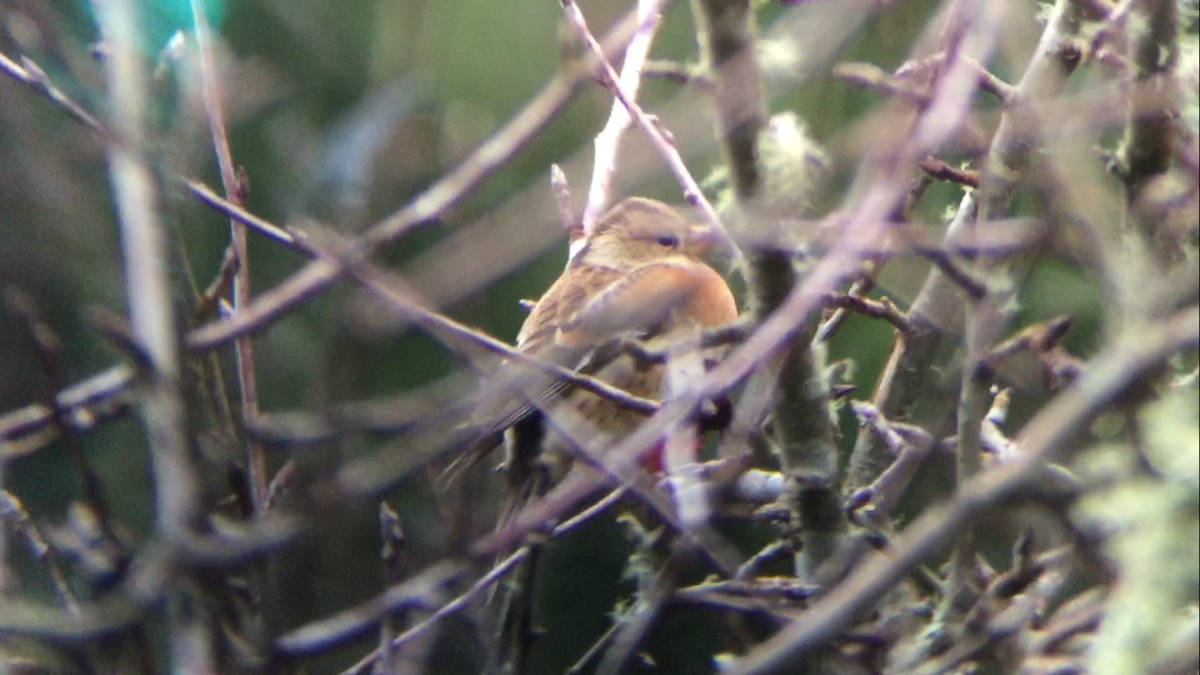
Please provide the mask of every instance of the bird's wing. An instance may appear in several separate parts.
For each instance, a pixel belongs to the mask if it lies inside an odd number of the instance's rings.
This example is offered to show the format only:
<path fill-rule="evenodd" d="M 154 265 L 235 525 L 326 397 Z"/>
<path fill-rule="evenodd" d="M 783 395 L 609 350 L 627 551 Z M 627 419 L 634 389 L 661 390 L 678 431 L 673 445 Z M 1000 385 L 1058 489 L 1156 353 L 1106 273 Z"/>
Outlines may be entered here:
<path fill-rule="evenodd" d="M 602 266 L 586 265 L 568 269 L 534 306 L 518 335 L 517 349 L 538 359 L 587 374 L 597 373 L 621 353 L 620 338 L 651 333 L 666 321 L 674 309 L 681 308 L 688 321 L 699 327 L 714 327 L 734 322 L 738 315 L 735 299 L 724 279 L 710 266 L 684 258 L 675 258 L 647 264 L 626 272 Z M 507 362 L 484 386 L 483 400 L 473 416 L 481 433 L 465 461 L 473 463 L 499 445 L 500 434 L 564 393 L 570 385 L 531 366 Z"/>
<path fill-rule="evenodd" d="M 723 325 L 737 319 L 736 303 L 724 279 L 708 265 L 680 257 L 654 262 L 624 272 L 612 268 L 588 265 L 568 269 L 537 303 L 518 334 L 517 347 L 522 352 L 542 361 L 588 374 L 597 372 L 622 352 L 616 341 L 629 336 L 654 332 L 679 308 L 688 319 L 700 328 Z M 519 422 L 545 403 L 559 397 L 571 385 L 532 366 L 507 362 L 485 386 L 485 400 L 473 417 L 492 435 Z"/>
<path fill-rule="evenodd" d="M 539 360 L 573 370 L 590 363 L 589 354 L 602 345 L 577 344 L 573 345 L 560 344 L 556 339 L 560 327 L 586 305 L 592 295 L 619 281 L 622 275 L 619 270 L 600 266 L 580 266 L 566 271 L 535 305 L 518 334 L 517 347 L 521 352 Z M 494 376 L 485 383 L 485 400 L 473 417 L 491 434 L 514 425 L 536 410 L 538 406 L 560 395 L 570 385 L 532 366 L 506 361 Z"/>
<path fill-rule="evenodd" d="M 539 300 L 523 325 L 517 339 L 517 348 L 532 356 L 551 352 L 558 330 L 590 302 L 593 297 L 620 283 L 624 273 L 617 269 L 596 265 L 584 265 L 566 270 L 556 283 Z M 561 366 L 572 367 L 577 364 L 556 361 Z"/>
<path fill-rule="evenodd" d="M 600 344 L 620 336 L 652 331 L 674 315 L 681 320 L 686 320 L 702 327 L 716 326 L 733 321 L 737 316 L 736 304 L 726 283 L 710 266 L 684 258 L 677 258 L 647 264 L 634 269 L 595 294 L 566 321 L 561 324 L 554 341 L 562 348 L 578 345 Z"/>

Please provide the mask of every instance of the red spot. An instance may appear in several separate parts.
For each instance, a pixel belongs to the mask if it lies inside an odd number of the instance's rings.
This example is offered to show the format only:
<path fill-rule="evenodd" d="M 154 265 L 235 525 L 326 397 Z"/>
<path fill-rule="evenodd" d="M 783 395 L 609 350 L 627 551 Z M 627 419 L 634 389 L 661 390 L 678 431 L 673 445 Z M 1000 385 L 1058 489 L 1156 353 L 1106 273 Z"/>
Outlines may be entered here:
<path fill-rule="evenodd" d="M 665 439 L 661 439 L 649 447 L 642 453 L 640 458 L 642 467 L 653 475 L 658 476 L 667 472 L 665 453 Z M 699 462 L 699 456 L 704 444 L 704 437 L 701 435 L 697 437 L 695 451 L 693 459 Z"/>
<path fill-rule="evenodd" d="M 644 469 L 654 475 L 662 474 L 665 470 L 665 440 L 661 439 L 644 451 L 641 457 L 641 463 Z"/>

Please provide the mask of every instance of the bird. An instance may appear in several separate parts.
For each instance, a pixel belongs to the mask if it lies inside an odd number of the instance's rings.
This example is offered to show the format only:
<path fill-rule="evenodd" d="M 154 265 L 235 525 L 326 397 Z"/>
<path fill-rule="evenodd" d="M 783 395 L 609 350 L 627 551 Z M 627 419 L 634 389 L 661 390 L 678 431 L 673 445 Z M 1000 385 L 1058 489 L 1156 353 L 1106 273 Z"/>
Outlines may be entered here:
<path fill-rule="evenodd" d="M 625 346 L 631 340 L 643 341 L 657 351 L 705 331 L 735 322 L 739 316 L 735 297 L 725 278 L 709 263 L 727 255 L 723 234 L 710 226 L 691 223 L 672 207 L 652 199 L 631 196 L 615 205 L 585 231 L 573 230 L 569 260 L 559 278 L 533 303 L 516 339 L 516 351 L 531 359 L 583 373 L 641 398 L 663 399 L 668 365 L 635 357 Z M 581 389 L 552 374 L 509 359 L 498 368 L 476 417 L 489 432 L 483 438 L 494 438 L 498 430 L 504 429 L 506 503 L 499 511 L 497 527 L 502 529 L 523 505 L 580 466 L 577 441 L 598 454 L 620 442 L 646 419 L 646 414 Z M 501 646 L 531 633 L 531 600 L 527 593 L 523 602 L 508 601 L 503 611 Z M 655 466 L 662 442 L 643 453 L 644 464 Z M 712 348 L 702 353 L 707 361 L 719 358 L 724 348 Z M 511 657 L 502 646 L 502 661 Z M 497 445 L 490 439 L 483 448 Z"/>
<path fill-rule="evenodd" d="M 516 338 L 516 351 L 533 359 L 584 373 L 640 398 L 661 399 L 666 367 L 661 363 L 641 363 L 623 347 L 628 340 L 645 340 L 652 346 L 671 345 L 705 330 L 731 324 L 739 318 L 736 300 L 726 280 L 708 263 L 725 255 L 723 236 L 711 226 L 691 223 L 672 207 L 652 199 L 631 196 L 615 205 L 572 245 L 572 253 L 563 272 L 531 308 Z M 506 386 L 520 391 L 520 397 L 492 395 L 501 402 L 486 407 L 478 416 L 491 421 L 491 429 L 505 429 L 503 466 L 511 492 L 524 492 L 530 477 L 540 469 L 560 478 L 562 467 L 571 465 L 576 447 L 546 420 L 565 408 L 577 414 L 568 417 L 585 422 L 582 431 L 592 449 L 612 447 L 645 420 L 645 414 L 578 388 L 544 371 L 531 375 L 527 367 L 514 387 L 511 371 Z M 704 354 L 711 360 L 719 357 L 720 347 Z M 500 373 L 514 365 L 502 364 Z"/>

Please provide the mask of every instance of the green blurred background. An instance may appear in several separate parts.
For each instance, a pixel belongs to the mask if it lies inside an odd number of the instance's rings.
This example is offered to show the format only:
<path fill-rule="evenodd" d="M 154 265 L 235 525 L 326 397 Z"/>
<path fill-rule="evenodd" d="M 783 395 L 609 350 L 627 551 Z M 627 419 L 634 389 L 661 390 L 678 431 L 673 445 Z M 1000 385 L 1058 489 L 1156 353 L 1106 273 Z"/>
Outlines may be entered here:
<path fill-rule="evenodd" d="M 560 5 L 552 0 L 377 0 L 232 0 L 213 15 L 221 34 L 233 155 L 249 179 L 248 209 L 278 223 L 312 219 L 354 233 L 398 208 L 461 160 L 524 105 L 555 74 L 563 49 Z M 26 88 L 0 77 L 0 281 L 30 292 L 66 342 L 65 375 L 72 382 L 108 367 L 117 359 L 86 321 L 84 309 L 96 305 L 124 313 L 121 264 L 102 146 L 87 131 Z M 548 166 L 563 163 L 580 206 L 590 177 L 591 142 L 609 112 L 610 95 L 591 85 L 505 167 L 441 219 L 390 247 L 382 260 L 435 298 L 452 298 L 445 312 L 511 342 L 524 316 L 516 300 L 538 295 L 562 268 L 566 240 L 554 219 Z M 459 365 L 430 339 L 389 323 L 352 290 L 343 287 L 293 313 L 256 339 L 262 410 L 269 412 L 312 407 L 326 400 L 356 400 L 401 393 L 446 376 Z M 540 654 L 535 672 L 562 672 L 607 626 L 615 591 L 632 588 L 619 576 L 630 546 L 617 525 L 607 521 L 553 544 L 545 597 L 553 647 Z M 316 540 L 289 552 L 285 583 L 290 625 L 298 625 L 377 594 L 383 582 L 374 503 L 348 507 Z M 90 52 L 97 35 L 85 3 L 4 0 L 0 46 L 9 57 L 30 56 L 69 94 L 103 117 L 102 70 Z M 853 124 L 884 99 L 831 78 L 829 62 L 810 73 L 785 73 L 771 81 L 772 112 L 796 111 L 835 156 L 835 186 L 845 187 L 854 171 Z M 179 61 L 153 82 L 156 143 L 165 170 L 219 185 L 207 131 L 189 90 L 187 68 Z M 104 425 L 84 441 L 119 516 L 136 533 L 147 533 L 153 516 L 146 455 L 137 419 L 132 416 Z M 1022 295 L 1022 321 L 1073 313 L 1079 320 L 1067 344 L 1085 353 L 1094 343 L 1097 290 L 1073 267 L 1048 253 Z M 893 3 L 871 18 L 839 52 L 835 61 L 869 61 L 891 70 L 902 63 L 938 4 L 929 0 Z M 78 489 L 66 451 L 57 444 L 8 466 L 8 484 L 39 521 L 59 522 Z M 228 240 L 228 222 L 191 202 L 178 188 L 167 188 L 164 211 L 201 286 L 213 278 Z M 708 672 L 712 667 L 697 641 L 720 648 L 713 625 L 684 610 L 659 627 L 647 650 L 666 673 Z M 428 475 L 388 493 L 409 534 L 414 565 L 438 559 L 449 547 Z M 7 313 L 0 313 L 0 412 L 16 409 L 42 397 L 45 384 L 20 327 Z M 832 345 L 832 358 L 853 358 L 858 398 L 867 398 L 892 342 L 892 331 L 881 323 L 853 317 Z M 679 201 L 678 187 L 633 131 L 629 134 L 620 191 Z M 665 125 L 710 124 L 705 97 L 667 82 L 648 81 L 641 97 L 648 110 L 676 109 Z M 299 256 L 251 234 L 252 287 L 270 288 L 303 263 Z M 654 58 L 695 59 L 694 32 L 688 3 L 675 2 L 653 50 Z M 188 3 L 145 2 L 147 51 L 154 61 L 172 32 L 190 25 Z M 925 277 L 923 265 L 902 259 L 888 268 L 881 291 L 905 305 Z M 456 275 L 515 249 L 527 252 L 480 290 L 454 291 Z M 452 624 L 438 672 L 473 672 L 480 654 Z M 703 178 L 719 160 L 710 133 L 682 146 L 694 174 Z M 923 220 L 937 226 L 958 190 L 935 184 L 919 208 Z M 626 3 L 593 0 L 580 3 L 597 34 L 627 9 Z M 1016 398 L 1012 429 L 1045 397 L 1033 380 Z M 781 13 L 819 10 L 830 0 L 814 0 L 795 9 L 765 2 L 759 17 L 768 28 Z M 366 640 L 313 667 L 315 673 L 344 666 L 369 646 Z M 29 560 L 17 560 L 32 593 L 48 593 Z M 377 447 L 364 441 L 340 448 L 348 457 Z M 854 421 L 843 414 L 844 448 L 853 444 Z M 481 511 L 472 531 L 489 529 L 495 515 Z M 802 52 L 807 46 L 783 34 L 778 46 Z M 1003 76 L 1015 67 L 1002 58 L 994 66 Z M 836 187 L 826 199 L 831 208 L 843 197 Z M 1027 33 L 1037 34 L 1029 1 Z"/>

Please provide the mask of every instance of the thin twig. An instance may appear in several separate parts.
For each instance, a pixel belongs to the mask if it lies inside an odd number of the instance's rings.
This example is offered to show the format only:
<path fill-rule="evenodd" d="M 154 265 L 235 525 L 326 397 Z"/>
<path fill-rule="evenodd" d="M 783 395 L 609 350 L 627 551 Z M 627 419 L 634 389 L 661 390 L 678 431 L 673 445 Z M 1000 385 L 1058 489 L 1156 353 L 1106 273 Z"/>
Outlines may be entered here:
<path fill-rule="evenodd" d="M 661 79 L 676 83 L 694 86 L 702 90 L 710 91 L 713 85 L 710 79 L 697 67 L 678 62 L 657 60 L 648 60 L 642 71 L 643 77 Z"/>
<path fill-rule="evenodd" d="M 864 296 L 847 293 L 845 294 L 832 294 L 826 300 L 826 306 L 832 308 L 847 309 L 866 316 L 886 321 L 903 334 L 911 331 L 912 327 L 906 316 L 886 297 L 879 300 L 873 300 Z"/>
<path fill-rule="evenodd" d="M 637 360 L 641 367 L 668 362 L 670 350 L 703 350 L 735 344 L 745 339 L 753 327 L 753 322 L 746 320 L 740 320 L 735 323 L 707 330 L 681 344 L 662 348 L 650 347 L 640 341 L 625 341 L 621 347 Z"/>
<path fill-rule="evenodd" d="M 263 235 L 285 246 L 309 257 L 315 256 L 304 240 L 288 230 L 279 227 L 246 211 L 242 205 L 221 197 L 204 184 L 192 179 L 185 179 L 184 183 L 189 192 L 204 204 L 227 216 L 232 220 L 249 227 Z"/>
<path fill-rule="evenodd" d="M 671 599 L 675 588 L 678 562 L 675 555 L 670 555 L 661 565 L 659 569 L 646 571 L 639 581 L 639 588 L 633 603 L 617 624 L 618 628 L 595 671 L 597 675 L 618 675 L 623 672 L 637 648 L 642 644 L 659 621 L 667 604 Z"/>
<path fill-rule="evenodd" d="M 927 106 L 929 101 L 929 95 L 910 81 L 893 77 L 877 66 L 867 63 L 839 63 L 833 69 L 834 76 L 865 89 L 904 98 L 919 106 Z"/>
<path fill-rule="evenodd" d="M 208 24 L 206 0 L 190 0 L 200 60 L 200 75 L 205 110 L 226 198 L 234 205 L 243 206 L 244 187 L 237 174 L 228 138 L 222 104 L 221 76 L 213 49 L 211 32 Z M 249 336 L 241 336 L 235 343 L 237 374 L 243 423 L 253 425 L 259 416 L 258 391 L 253 345 Z M 250 303 L 250 275 L 246 225 L 238 220 L 231 218 L 231 247 L 236 264 L 233 281 L 233 311 L 235 316 Z M 261 513 L 268 483 L 265 454 L 261 443 L 250 437 L 247 441 L 247 464 L 250 481 L 250 491 L 256 514 Z"/>
<path fill-rule="evenodd" d="M 914 76 L 924 73 L 943 64 L 946 58 L 946 52 L 940 52 L 932 57 L 916 62 L 910 62 L 891 74 L 872 64 L 864 63 L 841 63 L 834 67 L 833 75 L 862 88 L 904 98 L 920 106 L 929 105 L 930 95 L 916 83 Z M 1017 95 L 1017 88 L 1002 80 L 973 59 L 963 59 L 976 71 L 977 85 L 981 90 L 994 95 L 1004 104 L 1011 104 Z"/>
<path fill-rule="evenodd" d="M 193 315 L 198 320 L 206 320 L 218 314 L 232 287 L 238 266 L 237 260 L 232 247 L 228 247 L 224 254 L 219 268 L 212 282 L 199 293 Z"/>
<path fill-rule="evenodd" d="M 975 188 L 979 187 L 979 173 L 973 170 L 956 168 L 934 157 L 930 156 L 922 160 L 919 165 L 922 171 L 934 179 L 952 182 L 966 187 Z"/>
<path fill-rule="evenodd" d="M 56 402 L 62 422 L 81 432 L 88 431 L 100 422 L 118 416 L 128 408 L 128 401 L 125 396 L 134 380 L 134 371 L 126 365 L 118 365 L 58 392 Z M 52 427 L 55 423 L 56 411 L 38 403 L 5 414 L 0 419 L 0 456 L 5 460 L 16 459 L 31 453 L 52 441 L 58 434 Z M 47 430 L 56 432 L 50 435 L 44 434 Z"/>
<path fill-rule="evenodd" d="M 607 207 L 611 199 L 611 191 L 617 168 L 617 159 L 621 138 L 631 122 L 631 113 L 620 100 L 614 100 L 608 121 L 595 139 L 595 155 L 592 180 L 582 218 L 583 233 L 588 233 Z M 661 13 L 664 0 L 638 0 L 637 7 L 638 27 L 625 53 L 620 76 L 615 81 L 630 101 L 635 101 L 640 85 L 642 69 L 661 21 Z"/>
<path fill-rule="evenodd" d="M 563 0 L 563 6 L 565 14 L 598 61 L 602 80 L 629 113 L 667 164 L 681 187 L 685 201 L 698 209 L 715 232 L 720 233 L 729 249 L 736 257 L 740 257 L 739 249 L 729 236 L 714 209 L 687 168 L 673 142 L 664 132 L 627 93 L 621 85 L 619 76 L 605 57 L 601 46 L 589 29 L 581 11 L 573 0 Z"/>
<path fill-rule="evenodd" d="M 589 664 L 605 653 L 620 630 L 621 623 L 613 623 L 589 648 L 577 661 L 564 672 L 564 675 L 581 675 L 585 670 Z"/>
<path fill-rule="evenodd" d="M 774 600 L 795 601 L 804 600 L 815 596 L 817 591 L 814 586 L 800 582 L 792 577 L 757 577 L 753 578 L 716 581 L 709 581 L 678 589 L 675 593 L 676 597 L 701 596 L 715 593 Z"/>
<path fill-rule="evenodd" d="M 15 80 L 31 88 L 41 94 L 58 107 L 84 126 L 104 137 L 110 136 L 103 124 L 84 108 L 52 84 L 47 74 L 31 60 L 23 58 L 24 67 L 0 53 L 0 70 Z"/>
<path fill-rule="evenodd" d="M 277 653 L 284 656 L 294 657 L 318 653 L 364 634 L 390 614 L 405 608 L 433 608 L 445 588 L 466 571 L 465 566 L 458 563 L 440 562 L 406 581 L 391 587 L 380 595 L 356 607 L 346 610 L 328 618 L 302 626 L 276 639 L 273 644 Z"/>
<path fill-rule="evenodd" d="M 1002 80 L 991 72 L 982 64 L 975 60 L 968 57 L 962 60 L 970 67 L 975 70 L 978 78 L 977 86 L 982 90 L 994 95 L 1004 103 L 1012 103 L 1018 94 L 1014 86 Z M 931 56 L 917 61 L 909 61 L 896 70 L 894 76 L 900 78 L 906 78 L 914 76 L 943 65 L 947 57 L 947 51 L 943 50 Z"/>
<path fill-rule="evenodd" d="M 391 643 L 392 650 L 399 650 L 410 641 L 422 635 L 443 619 L 464 609 L 481 594 L 493 585 L 529 555 L 529 548 L 522 547 L 495 565 L 469 589 L 440 607 L 423 621 L 413 626 L 395 638 Z M 554 538 L 576 529 L 582 524 L 592 519 L 625 497 L 626 489 L 620 486 L 577 515 L 555 527 L 548 537 Z M 367 672 L 380 656 L 381 651 L 377 649 L 350 668 L 342 672 L 342 675 L 360 675 Z"/>
<path fill-rule="evenodd" d="M 942 274 L 944 279 L 948 280 L 958 287 L 972 300 L 980 300 L 987 296 L 986 287 L 965 270 L 943 249 L 931 248 L 913 240 L 910 244 L 916 253 L 929 260 Z"/>
<path fill-rule="evenodd" d="M 889 518 L 900 499 L 934 446 L 934 438 L 923 429 L 902 423 L 893 423 L 886 419 L 876 407 L 864 402 L 853 402 L 852 407 L 861 424 L 880 436 L 895 455 L 895 460 L 882 472 L 872 484 L 858 491 L 851 497 L 851 501 L 859 502 L 854 509 L 854 518 L 868 520 L 871 526 L 880 527 Z"/>
<path fill-rule="evenodd" d="M 43 373 L 46 382 L 44 402 L 46 407 L 50 409 L 53 428 L 66 446 L 79 474 L 82 500 L 94 511 L 106 535 L 111 535 L 110 509 L 104 495 L 103 486 L 84 449 L 79 432 L 68 420 L 68 412 L 60 403 L 60 393 L 65 385 L 63 371 L 64 343 L 50 324 L 45 320 L 32 298 L 13 286 L 5 290 L 4 297 L 6 308 L 24 325 L 31 346 Z"/>
<path fill-rule="evenodd" d="M 572 244 L 581 239 L 582 229 L 575 214 L 572 206 L 569 181 L 562 167 L 558 164 L 552 164 L 550 169 L 551 177 L 551 186 L 559 214 L 560 224 L 567 233 Z M 569 258 L 573 256 L 576 251 L 572 250 Z"/>
<path fill-rule="evenodd" d="M 191 533 L 198 510 L 200 481 L 194 472 L 186 433 L 187 420 L 183 397 L 180 333 L 171 292 L 169 238 L 159 218 L 159 186 L 147 158 L 133 149 L 146 147 L 149 136 L 145 133 L 149 103 L 146 87 L 149 81 L 137 42 L 141 32 L 136 3 L 131 0 L 108 0 L 96 4 L 96 13 L 108 51 L 105 61 L 108 100 L 114 116 L 112 127 L 124 143 L 108 144 L 107 157 L 121 237 L 126 289 L 133 334 L 153 367 L 140 407 L 148 439 L 156 505 L 156 527 L 159 537 L 174 549 Z M 180 595 L 175 594 L 168 599 L 172 605 L 168 633 L 173 668 L 182 669 L 188 661 L 191 618 L 179 608 Z"/>
<path fill-rule="evenodd" d="M 792 554 L 792 547 L 789 542 L 778 540 L 764 547 L 742 565 L 738 570 L 735 579 L 749 579 L 757 576 L 759 569 L 774 560 Z"/>
<path fill-rule="evenodd" d="M 58 602 L 69 614 L 78 616 L 81 609 L 64 571 L 51 547 L 18 498 L 6 490 L 0 485 L 0 573 L 5 572 L 5 563 L 4 546 L 7 542 L 6 536 L 10 523 L 12 531 L 23 536 L 27 542 L 32 556 L 43 568 L 50 579 Z M 6 579 L 0 578 L 0 598 L 8 588 Z M 0 466 L 1 473 L 4 466 Z"/>

